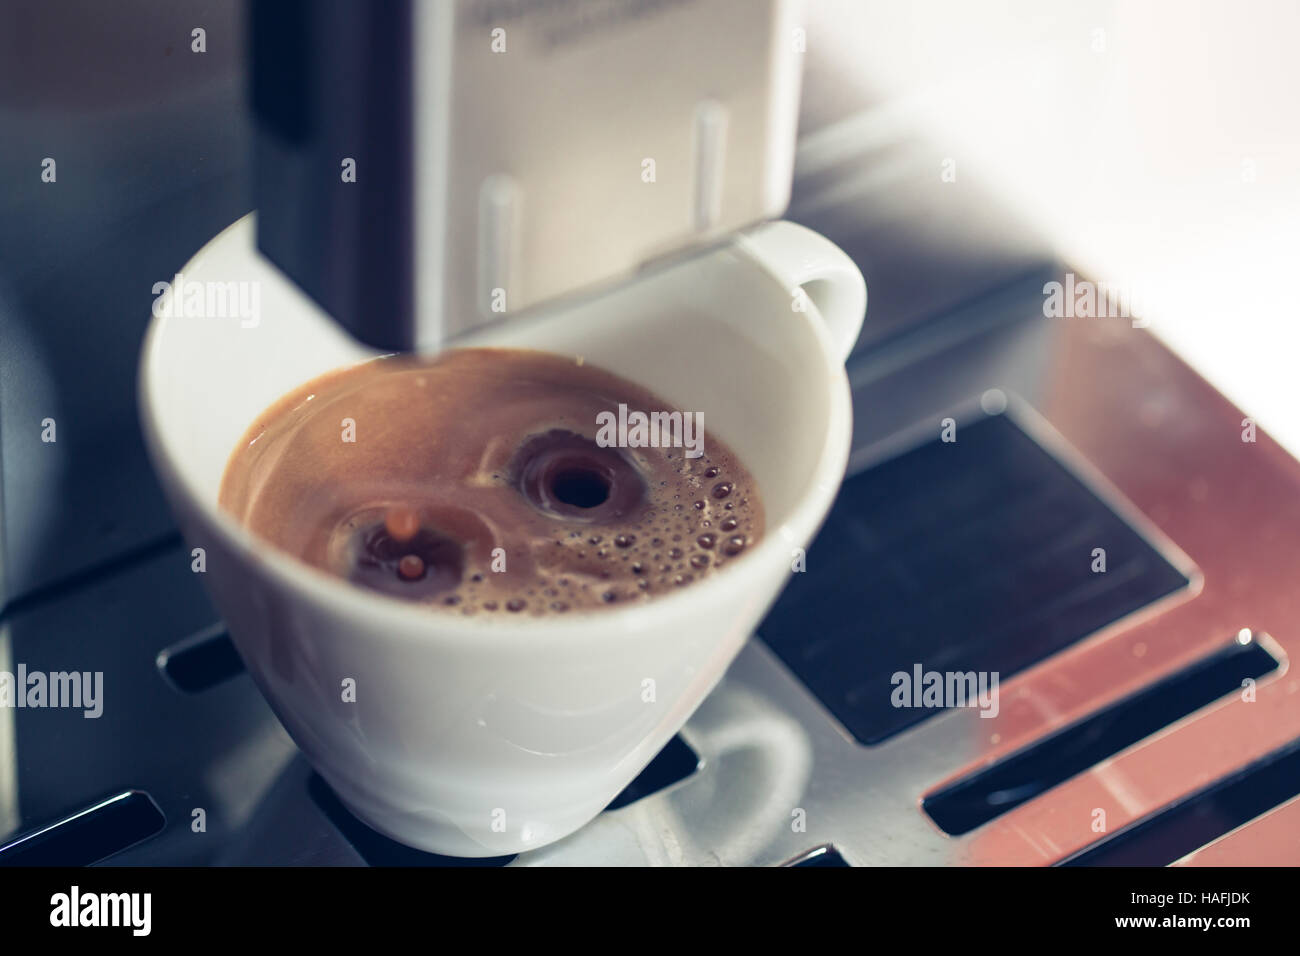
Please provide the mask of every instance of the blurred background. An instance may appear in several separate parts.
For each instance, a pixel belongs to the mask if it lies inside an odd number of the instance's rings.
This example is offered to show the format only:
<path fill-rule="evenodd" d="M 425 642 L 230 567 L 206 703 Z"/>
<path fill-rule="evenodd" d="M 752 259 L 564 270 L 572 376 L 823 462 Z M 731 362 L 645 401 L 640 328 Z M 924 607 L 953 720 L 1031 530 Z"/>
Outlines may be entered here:
<path fill-rule="evenodd" d="M 1300 113 L 1293 102 L 1300 75 L 1293 49 L 1300 38 L 1300 7 L 1285 0 L 1104 2 L 826 2 L 812 0 L 802 133 L 811 135 L 861 109 L 860 124 L 918 145 L 905 161 L 938 169 L 944 157 L 956 159 L 959 181 L 986 187 L 1083 273 L 1141 290 L 1153 329 L 1294 453 L 1300 450 L 1300 422 L 1294 412 L 1300 394 L 1292 368 L 1300 309 L 1283 287 L 1300 254 Z M 977 220 L 947 223 L 971 243 L 997 242 L 999 212 L 990 205 L 982 234 Z"/>
<path fill-rule="evenodd" d="M 1294 453 L 1300 450 L 1294 370 L 1300 309 L 1285 288 L 1300 256 L 1300 112 L 1295 107 L 1300 7 L 1288 0 L 1107 2 L 807 0 L 804 90 L 793 214 L 835 237 L 836 219 L 850 219 L 873 295 L 864 346 L 1025 270 L 1026 262 L 1052 254 L 1094 277 L 1135 291 L 1154 330 Z M 155 282 L 171 276 L 207 239 L 251 208 L 251 129 L 245 95 L 244 4 L 235 0 L 10 0 L 0 14 L 0 451 L 3 461 L 3 592 L 10 600 L 164 535 L 171 528 L 141 450 L 134 406 L 134 368 Z M 58 446 L 30 453 L 46 416 L 58 422 Z M 44 158 L 56 159 L 56 184 L 41 182 Z M 205 29 L 206 52 L 191 51 L 193 28 Z"/>

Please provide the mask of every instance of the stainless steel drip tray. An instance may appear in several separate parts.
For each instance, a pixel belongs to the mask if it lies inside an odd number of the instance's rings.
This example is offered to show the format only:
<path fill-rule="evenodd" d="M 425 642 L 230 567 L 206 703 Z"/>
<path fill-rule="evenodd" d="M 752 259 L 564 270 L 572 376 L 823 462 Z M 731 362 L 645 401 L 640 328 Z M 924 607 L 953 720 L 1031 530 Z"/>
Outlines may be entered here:
<path fill-rule="evenodd" d="M 569 840 L 519 858 L 463 861 L 415 851 L 378 835 L 347 812 L 293 745 L 245 672 L 232 673 L 223 635 L 190 567 L 188 549 L 176 544 L 155 557 L 113 573 L 71 595 L 13 614 L 4 628 L 5 670 L 23 663 L 29 671 L 103 671 L 102 714 L 96 718 L 71 709 L 14 709 L 5 728 L 16 759 L 5 769 L 6 801 L 17 797 L 0 862 L 135 865 L 401 865 L 593 863 L 636 864 L 779 863 L 806 854 L 828 840 L 832 821 L 824 814 L 803 833 L 790 830 L 790 808 L 802 802 L 818 752 L 829 762 L 848 745 L 809 699 L 794 714 L 771 699 L 772 693 L 807 698 L 760 647 L 751 643 L 728 677 L 684 730 L 602 816 Z M 148 812 L 127 811 L 136 804 L 157 806 L 159 827 Z"/>
<path fill-rule="evenodd" d="M 1294 795 L 1300 722 L 1289 658 L 1300 651 L 1288 597 L 1300 563 L 1289 543 L 1300 535 L 1300 466 L 1267 439 L 1238 449 L 1239 413 L 1148 333 L 1121 323 L 1043 320 L 1040 274 L 930 328 L 858 356 L 849 368 L 858 410 L 853 471 L 826 532 L 809 548 L 807 575 L 788 589 L 763 627 L 780 656 L 754 638 L 677 738 L 603 814 L 566 840 L 514 858 L 462 862 L 411 850 L 376 834 L 346 812 L 295 748 L 233 655 L 180 542 L 164 540 L 136 559 L 7 611 L 0 625 L 0 670 L 103 672 L 102 710 L 0 709 L 0 863 L 430 865 L 715 865 L 1048 864 L 1093 858 L 1167 864 L 1243 823 L 1213 856 L 1230 863 L 1280 819 L 1273 809 Z M 996 716 L 961 706 L 902 721 L 867 700 L 875 724 L 860 723 L 853 695 L 885 693 L 880 667 L 942 661 L 956 647 L 962 671 L 1005 668 Z M 1022 547 L 1004 566 L 1029 583 L 1009 619 L 1021 650 L 997 657 L 998 607 L 961 585 L 992 581 L 1010 601 L 1015 583 L 981 565 L 974 552 Z M 1072 742 L 1071 760 L 1052 763 L 1013 801 L 1000 791 L 1057 734 Z M 966 805 L 946 834 L 923 807 L 953 794 L 1003 802 L 997 807 Z M 1130 582 L 1081 574 L 1103 537 Z M 935 575 L 903 614 L 883 579 Z M 1049 614 L 1054 594 L 1082 609 L 1065 631 L 1034 633 L 1065 619 Z M 1250 702 L 1222 688 L 1239 684 L 1236 670 L 1199 677 L 1225 660 L 1255 681 Z M 932 444 L 946 417 L 957 425 L 961 456 Z M 881 542 L 937 520 L 910 548 Z M 1219 829 L 1178 824 L 1201 806 Z M 1006 427 L 973 424 L 1006 405 Z M 1258 654 L 1224 653 L 1232 640 L 1260 645 Z M 1026 509 L 1007 506 L 1002 486 L 1026 497 Z M 1087 532 L 1076 540 L 1059 527 L 1061 516 Z M 829 604 L 816 613 L 798 607 L 809 599 Z M 1120 750 L 1096 760 L 1105 740 Z M 838 672 L 820 654 L 844 660 Z"/>

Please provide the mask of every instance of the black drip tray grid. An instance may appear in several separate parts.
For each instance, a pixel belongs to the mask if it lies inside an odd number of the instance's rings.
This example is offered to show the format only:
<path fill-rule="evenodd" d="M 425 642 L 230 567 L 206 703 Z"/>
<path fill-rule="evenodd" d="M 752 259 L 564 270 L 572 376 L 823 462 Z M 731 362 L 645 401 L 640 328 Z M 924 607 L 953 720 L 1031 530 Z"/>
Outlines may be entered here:
<path fill-rule="evenodd" d="M 1132 612 L 1190 584 L 1188 579 L 1102 499 L 1006 415 L 995 415 L 958 428 L 953 442 L 935 439 L 849 478 L 807 556 L 807 570 L 796 574 L 759 630 L 761 637 L 860 743 L 874 745 L 942 711 L 937 707 L 895 706 L 896 673 L 997 673 L 1001 681 Z M 1099 572 L 1095 548 L 1104 550 L 1105 570 Z"/>

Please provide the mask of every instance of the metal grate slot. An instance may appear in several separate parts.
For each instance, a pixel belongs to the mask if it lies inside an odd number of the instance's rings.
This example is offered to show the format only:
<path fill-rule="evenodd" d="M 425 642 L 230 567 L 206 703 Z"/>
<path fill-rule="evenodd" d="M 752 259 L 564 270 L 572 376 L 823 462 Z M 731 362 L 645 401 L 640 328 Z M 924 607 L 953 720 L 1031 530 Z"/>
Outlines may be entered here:
<path fill-rule="evenodd" d="M 1007 757 L 997 763 L 925 797 L 922 807 L 942 830 L 953 835 L 964 834 L 1116 754 L 1165 727 L 1240 689 L 1244 680 L 1257 679 L 1277 669 L 1278 661 L 1245 631 L 1230 646 Z"/>
<path fill-rule="evenodd" d="M 818 848 L 792 862 L 784 865 L 788 867 L 846 867 L 851 866 L 833 846 L 827 845 Z"/>
<path fill-rule="evenodd" d="M 688 777 L 699 769 L 700 761 L 698 755 L 680 736 L 675 736 L 631 783 L 606 807 L 606 811 L 619 809 L 664 789 Z"/>
<path fill-rule="evenodd" d="M 107 858 L 160 832 L 165 824 L 165 817 L 151 797 L 144 791 L 126 791 L 15 840 L 0 847 L 0 866 L 87 866 Z"/>
<path fill-rule="evenodd" d="M 1290 799 L 1300 794 L 1300 740 L 1287 747 L 1251 765 L 1238 774 L 1221 781 L 1160 812 L 1119 831 L 1109 838 L 1072 856 L 1060 864 L 1068 866 L 1166 866 Z"/>
<path fill-rule="evenodd" d="M 185 693 L 199 693 L 242 673 L 244 666 L 223 624 L 217 623 L 160 652 L 157 658 L 157 666 L 173 686 Z"/>

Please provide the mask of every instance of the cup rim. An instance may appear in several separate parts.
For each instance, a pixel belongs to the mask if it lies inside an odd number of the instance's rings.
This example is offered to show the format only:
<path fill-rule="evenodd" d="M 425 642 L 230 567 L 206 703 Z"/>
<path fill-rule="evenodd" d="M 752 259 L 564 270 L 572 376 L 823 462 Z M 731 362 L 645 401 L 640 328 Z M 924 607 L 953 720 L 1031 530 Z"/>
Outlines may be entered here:
<path fill-rule="evenodd" d="M 373 592 L 354 585 L 298 559 L 259 538 L 190 485 L 172 452 L 163 442 L 156 419 L 154 389 L 156 377 L 163 375 L 159 353 L 162 331 L 173 318 L 152 313 L 142 345 L 137 386 L 139 410 L 147 451 L 164 487 L 198 513 L 204 525 L 218 536 L 224 548 L 269 575 L 280 589 L 299 595 L 331 615 L 367 618 L 370 639 L 440 642 L 480 641 L 490 634 L 494 646 L 535 641 L 540 633 L 552 641 L 562 635 L 567 641 L 583 641 L 597 636 L 607 639 L 617 619 L 618 629 L 656 633 L 674 625 L 690 607 L 722 589 L 745 590 L 747 578 L 743 572 L 717 573 L 686 589 L 622 607 L 581 610 L 547 616 L 458 615 Z M 851 441 L 851 396 L 844 365 L 837 360 L 827 324 L 814 304 L 803 311 L 790 313 L 805 323 L 816 341 L 831 393 L 828 427 L 840 419 L 840 436 L 829 434 L 807 484 L 808 492 L 781 524 L 766 528 L 762 539 L 741 564 L 764 568 L 774 561 L 789 563 L 785 551 L 799 541 L 810 543 L 840 485 L 848 460 Z M 774 296 L 787 297 L 779 280 L 734 240 L 702 254 L 704 259 L 731 250 L 772 287 Z M 227 226 L 194 254 L 181 272 L 189 272 L 212 247 L 256 214 L 250 213 Z"/>

